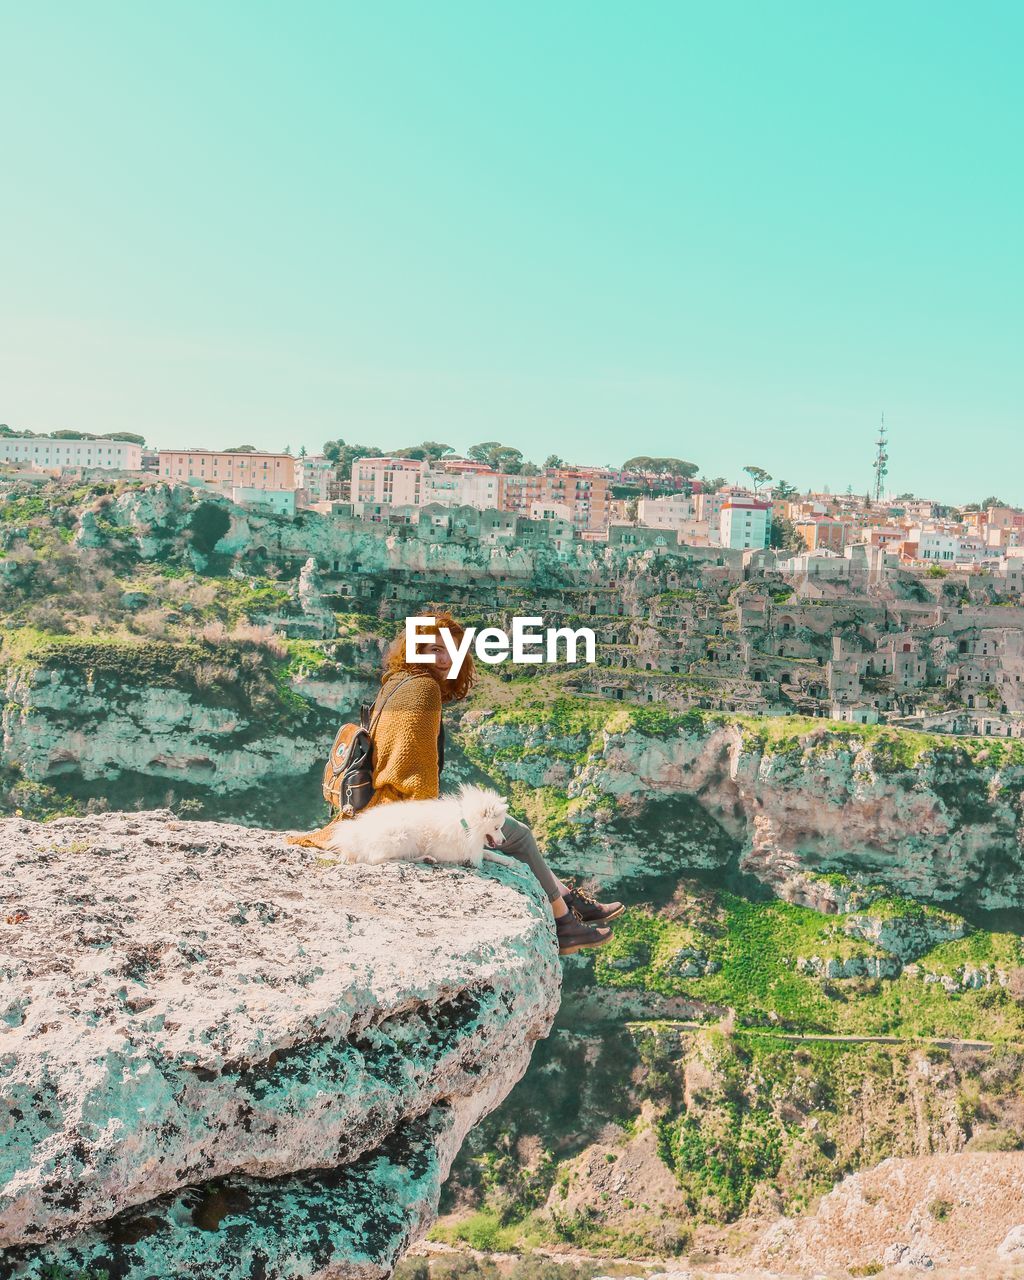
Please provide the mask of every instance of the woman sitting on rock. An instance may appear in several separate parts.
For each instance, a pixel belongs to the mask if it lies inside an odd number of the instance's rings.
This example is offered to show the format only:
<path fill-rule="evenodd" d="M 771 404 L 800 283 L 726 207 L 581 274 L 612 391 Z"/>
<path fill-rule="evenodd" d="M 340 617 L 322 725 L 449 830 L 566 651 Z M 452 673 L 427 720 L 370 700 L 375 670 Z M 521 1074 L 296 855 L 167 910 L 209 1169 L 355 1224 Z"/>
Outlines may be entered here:
<path fill-rule="evenodd" d="M 406 800 L 432 799 L 440 796 L 439 778 L 444 756 L 444 734 L 441 717 L 442 703 L 462 700 L 468 695 L 475 678 L 473 659 L 468 652 L 457 679 L 446 678 L 452 662 L 439 630 L 447 626 L 455 645 L 461 645 L 464 629 L 447 613 L 435 615 L 433 629 L 420 628 L 420 634 L 431 636 L 417 647 L 419 653 L 432 659 L 419 665 L 405 662 L 405 636 L 400 634 L 385 654 L 380 693 L 374 708 L 381 707 L 373 733 L 374 745 L 373 796 L 367 807 Z M 530 828 L 510 816 L 504 824 L 501 852 L 528 864 L 548 896 L 554 915 L 560 955 L 607 943 L 612 934 L 606 923 L 624 910 L 622 903 L 600 903 L 574 886 L 566 886 L 555 876 L 541 854 Z M 340 814 L 324 827 L 307 835 L 289 837 L 289 843 L 325 848 L 336 822 L 346 820 Z"/>

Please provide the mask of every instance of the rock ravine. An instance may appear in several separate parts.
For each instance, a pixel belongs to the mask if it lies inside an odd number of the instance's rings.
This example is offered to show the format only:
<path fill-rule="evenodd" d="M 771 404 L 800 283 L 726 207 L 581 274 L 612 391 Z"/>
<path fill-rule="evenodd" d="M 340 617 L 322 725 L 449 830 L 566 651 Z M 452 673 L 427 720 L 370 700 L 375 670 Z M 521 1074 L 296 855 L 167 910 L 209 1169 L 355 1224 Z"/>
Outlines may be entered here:
<path fill-rule="evenodd" d="M 219 823 L 179 821 L 167 809 L 36 822 L 0 820 L 0 1133 L 0 1276 L 42 1277 L 55 1267 L 114 1277 L 370 1277 L 389 1274 L 396 1258 L 433 1220 L 442 1182 L 468 1128 L 501 1101 L 526 1070 L 534 1041 L 546 1035 L 558 1004 L 560 975 L 552 925 L 539 888 L 526 870 L 489 867 L 483 872 L 418 864 L 366 867 L 333 865 L 314 850 L 285 844 L 283 834 Z"/>

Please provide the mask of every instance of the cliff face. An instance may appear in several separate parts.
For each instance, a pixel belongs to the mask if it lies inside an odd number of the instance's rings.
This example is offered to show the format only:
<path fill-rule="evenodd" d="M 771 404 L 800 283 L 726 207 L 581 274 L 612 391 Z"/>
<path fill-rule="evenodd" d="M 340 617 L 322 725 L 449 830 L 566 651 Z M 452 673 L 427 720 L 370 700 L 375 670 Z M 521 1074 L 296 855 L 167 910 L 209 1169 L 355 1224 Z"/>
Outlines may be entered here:
<path fill-rule="evenodd" d="M 328 661 L 318 669 L 300 669 L 276 682 L 267 675 L 261 656 L 189 644 L 75 642 L 41 645 L 37 656 L 10 663 L 0 676 L 0 766 L 15 768 L 24 780 L 84 799 L 95 796 L 115 808 L 151 807 L 167 800 L 167 793 L 201 800 L 205 812 L 258 825 L 316 824 L 321 767 L 340 720 L 370 694 L 379 657 L 376 648 L 341 642 L 334 646 L 342 660 Z"/>
<path fill-rule="evenodd" d="M 473 699 L 452 736 L 454 766 L 460 740 L 474 764 L 514 796 L 542 830 L 545 803 L 555 814 L 545 833 L 572 853 L 572 863 L 605 881 L 641 881 L 738 864 L 782 896 L 824 910 L 836 910 L 835 889 L 819 876 L 838 872 L 930 903 L 971 899 L 981 909 L 1024 907 L 1024 770 L 1018 745 L 964 746 L 940 739 L 866 732 L 807 721 L 748 722 L 701 716 L 667 716 L 654 732 L 643 723 L 644 710 L 579 701 L 581 725 L 559 725 L 542 706 L 526 714 L 478 708 Z M 70 646 L 8 670 L 2 713 L 2 757 L 34 782 L 106 797 L 117 807 L 159 803 L 168 785 L 201 798 L 211 814 L 272 825 L 316 823 L 320 770 L 338 723 L 372 690 L 377 653 L 355 647 L 326 674 L 299 671 L 283 689 L 203 686 L 203 661 L 180 646 L 153 644 L 144 649 L 152 668 L 136 670 L 128 647 L 98 646 L 93 656 Z"/>
<path fill-rule="evenodd" d="M 911 743 L 824 726 L 788 731 L 790 738 L 773 743 L 739 723 L 681 723 L 654 734 L 632 726 L 558 735 L 542 725 L 504 721 L 500 714 L 468 724 L 474 756 L 500 776 L 532 790 L 546 787 L 564 798 L 563 838 L 585 849 L 595 872 L 622 879 L 724 865 L 737 850 L 741 869 L 752 873 L 782 896 L 834 911 L 832 888 L 809 878 L 807 874 L 842 873 L 925 901 L 944 902 L 970 895 L 978 907 L 996 908 L 1024 906 L 1024 768 L 1000 743 L 975 755 L 941 742 L 914 755 Z"/>
<path fill-rule="evenodd" d="M 376 868 L 328 865 L 312 850 L 286 845 L 280 834 L 216 823 L 182 822 L 161 810 L 35 823 L 0 821 L 0 873 L 9 887 L 2 918 L 0 1013 L 6 1024 L 0 1084 L 10 1137 L 0 1167 L 0 1273 L 41 1277 L 51 1267 L 106 1269 L 110 1276 L 381 1276 L 435 1215 L 442 1180 L 467 1130 L 504 1097 L 526 1069 L 534 1040 L 546 1035 L 558 1003 L 559 967 L 550 918 L 529 872 L 488 867 L 486 873 L 409 864 Z"/>
<path fill-rule="evenodd" d="M 622 562 L 627 556 L 600 544 L 575 544 L 564 555 L 547 546 L 481 545 L 478 541 L 450 544 L 430 543 L 393 534 L 382 538 L 380 531 L 305 509 L 293 519 L 238 506 L 213 493 L 207 493 L 180 483 L 161 483 L 120 494 L 107 505 L 103 514 L 142 559 L 149 560 L 181 554 L 194 512 L 202 502 L 218 504 L 229 517 L 230 525 L 215 546 L 219 555 L 243 554 L 261 549 L 269 555 L 303 561 L 310 557 L 357 577 L 368 574 L 420 574 L 442 570 L 476 580 L 519 578 L 533 583 L 549 577 L 553 583 L 577 576 L 584 581 L 603 565 Z M 87 510 L 81 516 L 74 543 L 87 548 L 106 545 L 94 514 Z M 185 558 L 201 568 L 208 558 L 190 544 Z"/>
<path fill-rule="evenodd" d="M 20 762 L 27 776 L 41 781 L 74 771 L 87 781 L 133 773 L 208 786 L 215 778 L 219 791 L 244 790 L 274 775 L 305 773 L 320 757 L 317 741 L 302 741 L 296 724 L 263 734 L 255 716 L 236 706 L 217 705 L 190 688 L 116 683 L 75 666 L 13 673 L 6 684 L 3 729 L 3 755 Z"/>

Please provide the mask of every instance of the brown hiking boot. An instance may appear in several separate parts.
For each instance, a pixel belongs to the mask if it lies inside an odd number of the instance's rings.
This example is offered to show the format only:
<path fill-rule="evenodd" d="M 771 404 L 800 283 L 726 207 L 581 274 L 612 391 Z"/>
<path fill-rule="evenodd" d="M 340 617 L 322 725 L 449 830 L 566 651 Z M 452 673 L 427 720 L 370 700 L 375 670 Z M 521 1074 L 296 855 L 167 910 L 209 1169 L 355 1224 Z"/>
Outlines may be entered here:
<path fill-rule="evenodd" d="M 595 925 L 605 924 L 621 915 L 625 908 L 621 902 L 601 903 L 574 883 L 569 883 L 569 890 L 563 897 L 569 909 L 584 923 Z"/>
<path fill-rule="evenodd" d="M 555 920 L 556 932 L 560 955 L 571 954 L 584 948 L 600 946 L 610 940 L 612 933 L 610 928 L 595 928 L 579 920 L 570 909 L 564 916 Z"/>

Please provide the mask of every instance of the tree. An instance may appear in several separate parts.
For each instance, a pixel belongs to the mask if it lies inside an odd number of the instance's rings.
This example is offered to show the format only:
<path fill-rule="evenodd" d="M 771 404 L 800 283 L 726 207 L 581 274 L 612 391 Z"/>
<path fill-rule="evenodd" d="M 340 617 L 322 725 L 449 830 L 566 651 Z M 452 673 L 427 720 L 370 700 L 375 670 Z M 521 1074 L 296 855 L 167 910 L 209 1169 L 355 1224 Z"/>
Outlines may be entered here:
<path fill-rule="evenodd" d="M 497 441 L 487 441 L 470 446 L 467 452 L 467 457 L 472 460 L 489 464 L 495 451 L 504 447 Z"/>
<path fill-rule="evenodd" d="M 497 471 L 508 474 L 521 474 L 524 463 L 522 452 L 512 447 L 503 447 L 496 452 L 494 459 L 494 466 Z"/>
<path fill-rule="evenodd" d="M 299 450 L 298 457 L 303 460 L 307 455 L 306 446 L 302 445 Z"/>
<path fill-rule="evenodd" d="M 724 487 L 726 483 L 726 478 L 722 476 L 717 476 L 712 478 L 702 477 L 701 482 L 703 487 L 706 492 L 715 492 Z"/>
<path fill-rule="evenodd" d="M 551 453 L 545 460 L 543 465 L 544 469 L 551 469 L 562 468 L 566 465 L 563 459 L 557 455 Z"/>
<path fill-rule="evenodd" d="M 440 460 L 447 455 L 454 453 L 453 447 L 445 443 L 434 441 L 424 441 L 421 446 L 426 453 L 427 457 L 434 461 Z"/>
<path fill-rule="evenodd" d="M 282 452 L 287 455 L 291 455 L 291 448 L 290 444 L 286 444 Z"/>
<path fill-rule="evenodd" d="M 348 445 L 341 439 L 334 441 L 326 441 L 323 447 L 324 456 L 334 463 L 338 474 L 346 478 L 350 475 L 353 462 L 358 458 L 383 457 L 382 451 L 372 446 L 354 445 Z"/>
<path fill-rule="evenodd" d="M 990 507 L 1005 507 L 1010 505 L 998 497 L 991 496 L 984 498 L 980 504 L 980 510 L 986 510 Z"/>
<path fill-rule="evenodd" d="M 773 478 L 765 469 L 758 466 L 748 465 L 742 468 L 751 478 L 755 494 L 757 493 L 760 488 Z"/>
<path fill-rule="evenodd" d="M 696 475 L 699 469 L 697 465 L 675 457 L 653 457 L 639 454 L 623 463 L 621 470 L 664 475 L 680 476 L 689 479 Z"/>
<path fill-rule="evenodd" d="M 250 444 L 245 444 L 245 445 L 233 447 L 225 450 L 225 452 L 242 453 L 257 452 L 256 447 Z"/>
<path fill-rule="evenodd" d="M 797 496 L 798 492 L 797 488 L 784 480 L 780 479 L 776 484 L 774 488 L 774 495 L 777 499 L 788 500 Z"/>
<path fill-rule="evenodd" d="M 189 527 L 193 543 L 198 551 L 205 555 L 210 554 L 223 536 L 227 533 L 231 522 L 227 511 L 220 505 L 210 502 L 203 502 L 198 505 L 191 516 Z"/>
<path fill-rule="evenodd" d="M 520 468 L 519 474 L 530 476 L 535 476 L 540 474 L 540 468 L 535 464 L 529 461 L 525 461 Z"/>
<path fill-rule="evenodd" d="M 467 453 L 469 458 L 486 464 L 496 471 L 512 474 L 520 474 L 523 463 L 523 456 L 520 450 L 504 445 L 497 441 L 487 441 L 471 446 Z"/>
<path fill-rule="evenodd" d="M 795 553 L 806 551 L 807 547 L 803 537 L 797 530 L 793 522 L 781 517 L 775 517 L 772 522 L 769 533 L 769 547 Z"/>
<path fill-rule="evenodd" d="M 135 443 L 146 448 L 146 439 L 141 435 L 134 433 L 123 431 L 115 431 L 98 436 L 97 439 L 106 439 L 116 441 Z"/>
<path fill-rule="evenodd" d="M 437 461 L 446 454 L 453 452 L 451 446 L 433 441 L 425 441 L 419 445 L 402 448 L 393 451 L 392 456 L 407 458 L 415 460 Z"/>
<path fill-rule="evenodd" d="M 635 497 L 628 500 L 626 507 L 626 517 L 630 524 L 636 525 L 638 521 L 638 512 L 639 500 Z"/>

